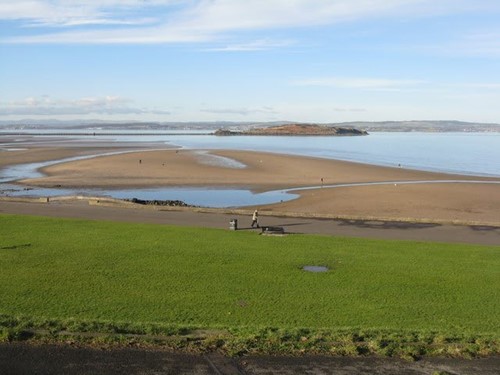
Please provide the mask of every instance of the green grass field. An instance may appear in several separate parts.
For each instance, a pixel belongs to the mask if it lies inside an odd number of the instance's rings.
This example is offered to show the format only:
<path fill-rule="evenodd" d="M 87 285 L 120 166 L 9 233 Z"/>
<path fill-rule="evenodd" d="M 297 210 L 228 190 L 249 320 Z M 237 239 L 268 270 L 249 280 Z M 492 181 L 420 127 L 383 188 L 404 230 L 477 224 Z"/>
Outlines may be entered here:
<path fill-rule="evenodd" d="M 124 327 L 156 326 L 221 330 L 246 333 L 245 340 L 268 331 L 300 332 L 303 342 L 314 336 L 320 342 L 321 332 L 337 332 L 359 336 L 359 332 L 383 332 L 387 335 L 404 335 L 410 332 L 412 341 L 417 336 L 435 344 L 438 335 L 443 340 L 456 341 L 487 340 L 488 346 L 497 348 L 500 331 L 500 247 L 397 241 L 388 241 L 304 235 L 291 235 L 283 237 L 260 236 L 253 232 L 46 218 L 0 214 L 0 325 L 11 329 L 14 322 L 30 321 L 36 329 L 36 321 L 104 322 Z M 324 265 L 332 269 L 326 273 L 311 273 L 300 270 L 303 265 Z"/>

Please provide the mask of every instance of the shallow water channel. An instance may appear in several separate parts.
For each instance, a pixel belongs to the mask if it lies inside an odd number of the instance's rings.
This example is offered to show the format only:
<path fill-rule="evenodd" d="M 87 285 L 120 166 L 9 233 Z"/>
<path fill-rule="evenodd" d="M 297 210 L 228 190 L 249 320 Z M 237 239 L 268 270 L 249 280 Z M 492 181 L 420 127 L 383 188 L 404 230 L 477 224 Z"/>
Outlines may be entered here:
<path fill-rule="evenodd" d="M 125 152 L 111 152 L 94 155 L 81 156 L 49 161 L 15 165 L 4 168 L 0 173 L 0 196 L 50 197 L 61 196 L 71 196 L 75 195 L 86 196 L 110 197 L 120 199 L 128 199 L 137 198 L 143 200 L 181 200 L 190 205 L 212 207 L 232 207 L 269 204 L 294 199 L 299 195 L 284 191 L 272 191 L 260 193 L 255 193 L 248 189 L 236 188 L 204 187 L 168 187 L 146 188 L 110 189 L 94 188 L 61 188 L 29 187 L 15 184 L 16 180 L 44 177 L 40 169 L 51 165 L 103 156 L 119 154 Z M 207 151 L 193 151 L 201 164 L 214 165 L 237 169 L 246 168 L 244 164 L 232 159 L 207 153 Z"/>

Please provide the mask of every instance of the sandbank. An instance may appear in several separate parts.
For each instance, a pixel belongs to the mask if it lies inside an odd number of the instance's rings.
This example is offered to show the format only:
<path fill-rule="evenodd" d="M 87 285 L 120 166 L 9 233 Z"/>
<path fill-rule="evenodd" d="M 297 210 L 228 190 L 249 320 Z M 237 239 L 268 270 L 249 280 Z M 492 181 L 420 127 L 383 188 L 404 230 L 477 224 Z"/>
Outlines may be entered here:
<path fill-rule="evenodd" d="M 7 151 L 5 150 L 0 152 L 0 168 L 12 165 L 30 163 L 53 160 L 58 160 L 69 157 L 80 155 L 81 150 L 65 148 L 47 147 L 49 148 L 21 148 L 14 151 Z M 89 152 L 93 150 L 85 150 Z"/>
<path fill-rule="evenodd" d="M 433 184 L 398 184 L 329 188 L 310 190 L 300 192 L 300 199 L 260 207 L 261 209 L 274 214 L 282 212 L 291 212 L 305 216 L 314 216 L 356 218 L 373 218 L 387 220 L 397 220 L 431 222 L 479 223 L 495 225 L 500 225 L 500 184 L 437 183 Z"/>
<path fill-rule="evenodd" d="M 8 166 L 21 164 L 42 162 L 47 161 L 56 161 L 67 158 L 73 157 L 88 156 L 113 152 L 118 152 L 137 151 L 138 147 L 88 147 L 58 147 L 54 146 L 48 147 L 22 147 L 14 148 L 14 152 L 7 149 L 0 150 L 0 169 Z"/>
<path fill-rule="evenodd" d="M 299 187 L 324 185 L 325 187 L 299 192 L 300 199 L 258 207 L 263 211 L 276 214 L 289 213 L 307 216 L 380 218 L 389 219 L 472 222 L 500 224 L 500 184 L 464 183 L 441 183 L 410 185 L 397 184 L 330 188 L 326 186 L 335 184 L 388 181 L 485 180 L 500 181 L 500 179 L 471 176 L 463 176 L 412 170 L 396 167 L 386 167 L 350 162 L 309 157 L 259 152 L 225 150 L 211 151 L 211 154 L 237 161 L 246 167 L 238 168 L 210 163 L 204 155 L 198 151 L 164 149 L 105 156 L 53 165 L 43 169 L 46 177 L 20 181 L 24 184 L 38 186 L 125 188 L 131 187 L 192 186 L 248 188 L 257 191 L 278 190 Z"/>
<path fill-rule="evenodd" d="M 434 180 L 453 179 L 485 179 L 479 177 L 450 175 L 446 174 L 386 167 L 343 161 L 309 157 L 249 151 L 211 151 L 210 154 L 228 158 L 243 164 L 245 168 L 235 168 L 222 165 L 213 165 L 200 151 L 167 149 L 163 150 L 144 151 L 104 156 L 52 165 L 42 169 L 46 177 L 21 181 L 23 184 L 48 187 L 57 185 L 63 187 L 123 187 L 182 186 L 220 186 L 243 187 L 258 191 L 296 187 L 312 186 L 311 185 L 383 181 Z"/>

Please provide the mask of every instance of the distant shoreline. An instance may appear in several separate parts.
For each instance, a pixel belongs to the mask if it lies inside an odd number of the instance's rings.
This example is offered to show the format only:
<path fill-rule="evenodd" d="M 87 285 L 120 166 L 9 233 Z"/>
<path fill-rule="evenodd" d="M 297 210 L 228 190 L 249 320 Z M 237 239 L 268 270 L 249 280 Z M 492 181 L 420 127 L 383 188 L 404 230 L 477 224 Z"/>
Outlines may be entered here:
<path fill-rule="evenodd" d="M 72 121 L 46 120 L 0 120 L 0 135 L 8 132 L 13 135 L 28 134 L 24 131 L 32 131 L 34 135 L 44 135 L 43 129 L 59 130 L 62 135 L 80 135 L 87 135 L 88 131 L 107 135 L 107 131 L 121 131 L 128 133 L 133 131 L 154 132 L 154 135 L 171 135 L 171 132 L 186 132 L 186 135 L 191 135 L 190 131 L 198 131 L 209 134 L 221 129 L 236 131 L 245 131 L 253 128 L 257 129 L 294 124 L 306 124 L 293 121 L 257 122 L 243 122 L 223 121 L 205 122 L 201 121 L 171 122 L 143 122 L 139 121 L 117 122 L 108 122 L 97 119 L 89 121 L 79 120 Z M 321 123 L 317 123 L 317 125 L 329 127 L 354 128 L 370 132 L 415 132 L 438 133 L 458 132 L 463 133 L 500 133 L 500 124 L 494 123 L 471 122 L 450 120 L 411 120 L 409 121 L 360 121 Z"/>
<path fill-rule="evenodd" d="M 98 136 L 175 136 L 180 136 L 178 135 L 187 136 L 214 135 L 214 132 L 203 132 L 197 133 L 187 132 L 183 133 L 177 132 L 153 132 L 149 133 L 145 132 L 144 133 L 118 132 L 91 132 L 93 131 L 85 132 L 60 132 L 55 133 L 51 132 L 1 132 L 0 130 L 0 135 L 11 136 L 83 136 L 87 137 Z"/>
<path fill-rule="evenodd" d="M 120 132 L 65 132 L 42 132 L 20 131 L 9 131 L 3 132 L 0 128 L 0 136 L 67 136 L 91 137 L 96 136 L 136 136 L 140 137 L 147 136 L 216 136 L 215 132 L 184 132 L 180 131 L 162 132 L 158 132 L 154 131 L 150 132 L 143 132 L 137 133 L 128 131 Z M 440 131 L 418 130 L 375 130 L 371 129 L 369 133 L 416 133 L 439 134 L 448 134 L 452 133 L 461 134 L 489 134 L 500 134 L 500 129 L 497 131 L 491 131 L 487 130 L 483 131 L 478 131 L 474 130 L 470 131 Z M 306 136 L 323 136 L 327 137 L 332 135 L 310 134 L 312 135 L 302 134 L 245 134 L 242 133 L 230 135 L 233 136 L 287 136 L 293 137 Z M 341 135 L 344 136 L 354 136 L 352 135 Z"/>

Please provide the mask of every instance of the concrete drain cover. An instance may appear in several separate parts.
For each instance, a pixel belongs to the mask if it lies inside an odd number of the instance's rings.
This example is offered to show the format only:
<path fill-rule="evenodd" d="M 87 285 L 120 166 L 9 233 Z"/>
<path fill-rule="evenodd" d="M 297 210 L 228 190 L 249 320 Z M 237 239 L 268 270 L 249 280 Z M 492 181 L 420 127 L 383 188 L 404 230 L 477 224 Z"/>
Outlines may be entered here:
<path fill-rule="evenodd" d="M 304 266 L 303 265 L 302 270 L 310 272 L 326 272 L 330 269 L 328 267 L 324 266 Z"/>

